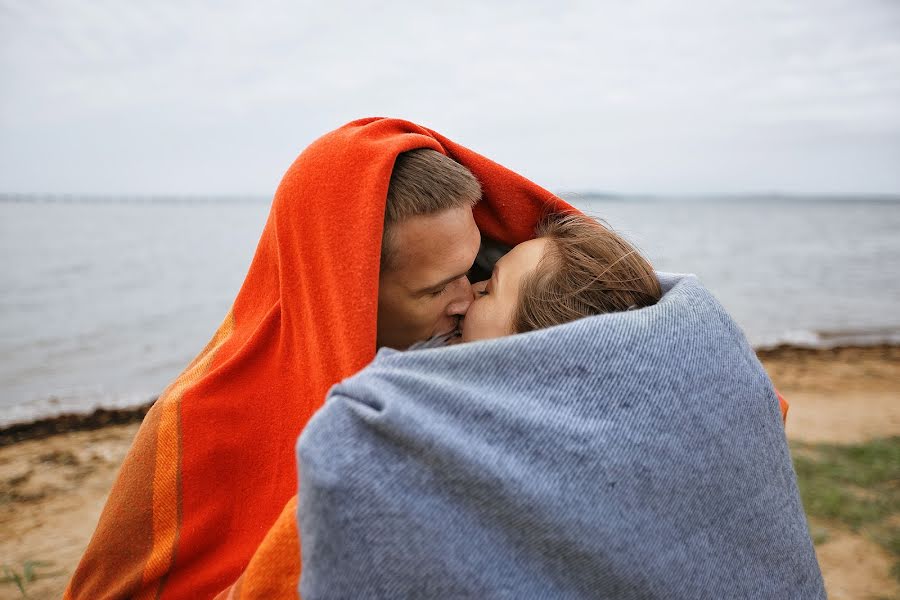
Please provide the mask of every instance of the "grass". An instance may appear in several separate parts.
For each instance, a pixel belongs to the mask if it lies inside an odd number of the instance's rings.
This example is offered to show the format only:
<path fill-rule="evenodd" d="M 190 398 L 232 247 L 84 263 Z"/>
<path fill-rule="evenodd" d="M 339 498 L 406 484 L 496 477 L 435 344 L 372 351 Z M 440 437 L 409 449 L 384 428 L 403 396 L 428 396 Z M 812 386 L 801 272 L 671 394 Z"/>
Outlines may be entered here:
<path fill-rule="evenodd" d="M 900 581 L 900 435 L 854 445 L 814 444 L 795 442 L 790 445 L 802 500 L 808 516 L 840 525 L 867 536 L 887 550 L 895 561 L 891 574 Z M 814 543 L 823 543 L 828 537 L 827 531 L 820 527 L 812 530 Z"/>
<path fill-rule="evenodd" d="M 61 574 L 61 572 L 47 573 L 38 573 L 38 569 L 54 566 L 52 562 L 44 561 L 27 560 L 21 565 L 21 570 L 11 565 L 4 564 L 0 566 L 0 584 L 14 584 L 23 598 L 29 598 L 26 588 L 28 583 L 35 581 L 40 578 L 55 576 Z"/>

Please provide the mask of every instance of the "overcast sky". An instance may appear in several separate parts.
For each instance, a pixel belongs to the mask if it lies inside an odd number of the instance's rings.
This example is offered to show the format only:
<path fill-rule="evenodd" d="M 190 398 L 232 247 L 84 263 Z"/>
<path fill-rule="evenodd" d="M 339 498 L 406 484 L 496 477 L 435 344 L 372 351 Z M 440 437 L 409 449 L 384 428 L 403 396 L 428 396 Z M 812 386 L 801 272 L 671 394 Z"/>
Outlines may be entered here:
<path fill-rule="evenodd" d="M 557 191 L 610 191 L 626 193 L 737 193 L 767 191 L 803 193 L 900 193 L 900 2 L 894 0 L 539 2 L 185 2 L 0 0 L 0 192 L 270 195 L 293 158 L 315 137 L 352 119 L 374 115 L 403 117 L 427 125 Z"/>

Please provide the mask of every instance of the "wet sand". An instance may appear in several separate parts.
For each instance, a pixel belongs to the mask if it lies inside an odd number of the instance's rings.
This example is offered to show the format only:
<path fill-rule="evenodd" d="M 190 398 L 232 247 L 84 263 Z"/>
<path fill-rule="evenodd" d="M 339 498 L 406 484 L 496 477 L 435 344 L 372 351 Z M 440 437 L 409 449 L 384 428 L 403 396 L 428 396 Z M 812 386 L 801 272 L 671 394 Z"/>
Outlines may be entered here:
<path fill-rule="evenodd" d="M 30 598 L 59 598 L 91 534 L 120 465 L 140 424 L 124 415 L 79 423 L 77 419 L 59 427 L 46 423 L 29 433 L 27 426 L 13 433 L 0 431 L 0 564 L 22 575 L 28 561 L 41 561 L 34 566 L 35 580 L 24 584 Z M 844 348 L 832 350 L 776 349 L 759 353 L 775 384 L 791 404 L 787 425 L 787 437 L 797 440 L 847 443 L 900 434 L 900 347 L 882 346 L 870 348 Z M 817 548 L 830 598 L 900 597 L 900 587 L 890 575 L 892 560 L 880 546 L 851 532 L 839 530 Z M 0 598 L 22 597 L 14 583 L 0 583 Z"/>

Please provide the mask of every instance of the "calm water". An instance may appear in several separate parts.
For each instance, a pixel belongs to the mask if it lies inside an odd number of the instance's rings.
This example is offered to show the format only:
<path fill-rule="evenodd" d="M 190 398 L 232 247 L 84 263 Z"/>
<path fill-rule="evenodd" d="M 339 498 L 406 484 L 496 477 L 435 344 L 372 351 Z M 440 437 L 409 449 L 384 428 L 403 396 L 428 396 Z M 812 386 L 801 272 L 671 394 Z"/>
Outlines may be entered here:
<path fill-rule="evenodd" d="M 0 295 L 0 425 L 56 413 L 135 404 L 156 395 L 207 342 L 230 306 L 248 267 L 268 211 L 267 201 L 7 201 L 0 201 L 0 253 L 3 273 Z M 607 200 L 575 196 L 571 201 L 591 214 L 601 217 L 640 247 L 660 270 L 697 273 L 741 323 L 752 343 L 759 346 L 784 342 L 813 345 L 900 341 L 900 202 L 857 200 L 745 200 L 635 199 Z"/>

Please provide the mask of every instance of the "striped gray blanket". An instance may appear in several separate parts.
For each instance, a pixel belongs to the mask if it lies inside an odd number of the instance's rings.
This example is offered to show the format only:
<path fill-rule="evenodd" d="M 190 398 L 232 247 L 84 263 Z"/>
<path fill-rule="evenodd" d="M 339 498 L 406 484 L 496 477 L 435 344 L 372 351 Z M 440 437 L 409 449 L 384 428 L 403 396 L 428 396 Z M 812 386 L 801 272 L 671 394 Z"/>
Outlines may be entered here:
<path fill-rule="evenodd" d="M 306 600 L 325 598 L 765 598 L 825 598 L 825 592 L 800 501 L 774 387 L 738 327 L 695 277 L 659 274 L 665 294 L 657 306 L 588 318 L 558 327 L 483 342 L 404 352 L 383 350 L 367 368 L 332 388 L 325 406 L 312 419 L 298 441 L 299 496 L 298 521 L 302 543 L 301 596 Z"/>

